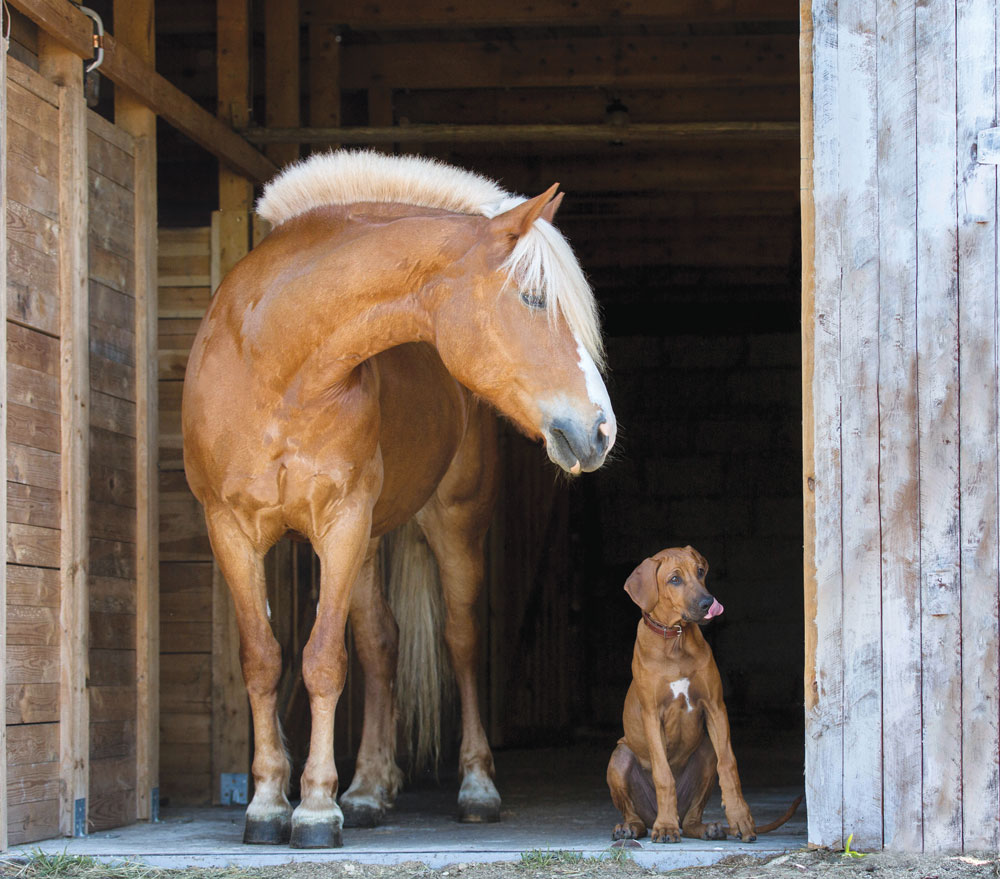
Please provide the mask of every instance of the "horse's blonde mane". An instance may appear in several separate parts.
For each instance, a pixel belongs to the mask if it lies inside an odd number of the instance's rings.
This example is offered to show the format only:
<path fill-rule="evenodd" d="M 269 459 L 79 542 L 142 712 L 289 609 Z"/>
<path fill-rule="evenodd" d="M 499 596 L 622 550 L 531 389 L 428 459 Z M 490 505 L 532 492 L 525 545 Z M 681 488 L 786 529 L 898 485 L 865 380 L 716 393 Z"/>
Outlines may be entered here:
<path fill-rule="evenodd" d="M 396 203 L 490 217 L 496 216 L 525 201 L 525 197 L 508 193 L 493 181 L 472 172 L 425 157 L 387 155 L 379 152 L 342 150 L 315 154 L 286 168 L 267 184 L 255 208 L 258 214 L 275 226 L 321 206 L 361 203 Z M 565 237 L 549 223 L 540 219 L 520 238 L 504 266 L 519 289 L 532 290 L 548 299 L 550 318 L 561 311 L 574 335 L 601 369 L 605 361 L 597 305 L 591 288 Z"/>

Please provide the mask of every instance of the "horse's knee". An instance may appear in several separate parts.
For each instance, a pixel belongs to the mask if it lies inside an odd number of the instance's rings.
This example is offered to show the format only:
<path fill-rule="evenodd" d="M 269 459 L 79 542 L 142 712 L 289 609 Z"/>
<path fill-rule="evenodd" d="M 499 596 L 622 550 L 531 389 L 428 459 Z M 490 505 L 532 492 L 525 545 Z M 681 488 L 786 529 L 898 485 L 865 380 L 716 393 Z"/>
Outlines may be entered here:
<path fill-rule="evenodd" d="M 334 643 L 326 643 L 325 639 L 317 640 L 314 636 L 307 644 L 303 651 L 302 670 L 304 683 L 311 697 L 316 698 L 338 698 L 344 687 L 347 668 L 347 655 L 343 640 L 334 639 Z"/>
<path fill-rule="evenodd" d="M 245 682 L 249 696 L 265 696 L 276 692 L 281 676 L 281 653 L 280 646 L 268 628 L 266 635 L 262 633 L 253 633 L 247 637 L 241 636 L 239 656 Z"/>

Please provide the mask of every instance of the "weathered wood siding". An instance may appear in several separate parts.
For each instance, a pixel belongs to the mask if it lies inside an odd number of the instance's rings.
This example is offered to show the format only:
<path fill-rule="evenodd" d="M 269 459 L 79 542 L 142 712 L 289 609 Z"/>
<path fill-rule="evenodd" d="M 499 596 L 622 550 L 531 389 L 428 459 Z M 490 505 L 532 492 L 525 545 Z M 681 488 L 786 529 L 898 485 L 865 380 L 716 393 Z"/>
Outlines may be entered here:
<path fill-rule="evenodd" d="M 161 682 L 160 691 L 160 746 L 161 798 L 172 803 L 209 804 L 212 800 L 212 560 L 202 509 L 188 488 L 183 468 L 180 416 L 181 394 L 188 353 L 210 298 L 210 230 L 205 227 L 159 231 L 159 319 L 160 615 Z"/>
<path fill-rule="evenodd" d="M 90 768 L 89 829 L 94 831 L 112 828 L 136 820 L 136 732 L 137 728 L 136 649 L 136 376 L 134 229 L 134 162 L 132 138 L 92 112 L 88 117 L 90 332 L 89 636 Z"/>
<path fill-rule="evenodd" d="M 58 835 L 60 828 L 60 569 L 61 407 L 59 319 L 59 148 L 58 89 L 19 62 L 9 60 L 7 87 L 7 402 L 7 609 L 6 694 L 8 799 L 6 804 L 9 843 L 17 844 Z"/>
<path fill-rule="evenodd" d="M 989 2 L 842 2 L 803 3 L 804 352 L 806 536 L 806 770 L 810 843 L 838 846 L 853 832 L 856 847 L 921 850 L 996 849 L 1000 840 L 998 777 L 998 535 L 997 166 L 977 163 L 978 132 L 997 125 L 995 5 Z"/>

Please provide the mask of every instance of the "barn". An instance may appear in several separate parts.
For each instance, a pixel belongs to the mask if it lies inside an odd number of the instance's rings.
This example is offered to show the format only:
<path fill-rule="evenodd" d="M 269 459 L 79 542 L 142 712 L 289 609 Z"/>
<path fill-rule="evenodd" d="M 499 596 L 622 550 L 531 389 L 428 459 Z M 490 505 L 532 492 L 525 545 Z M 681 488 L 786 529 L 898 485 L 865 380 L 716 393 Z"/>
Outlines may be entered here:
<path fill-rule="evenodd" d="M 92 0 L 89 11 L 68 0 L 8 0 L 2 112 L 5 367 L 0 428 L 8 469 L 2 497 L 5 763 L 0 764 L 0 841 L 7 846 L 155 820 L 160 807 L 238 802 L 246 796 L 252 741 L 231 604 L 183 471 L 179 411 L 188 349 L 219 279 L 269 231 L 252 209 L 261 185 L 287 162 L 337 146 L 426 155 L 483 173 L 511 191 L 534 196 L 558 181 L 566 194 L 558 219 L 600 300 L 608 351 L 608 385 L 621 428 L 615 457 L 597 473 L 559 480 L 540 449 L 503 424 L 500 438 L 504 475 L 481 610 L 483 719 L 497 751 L 615 745 L 638 613 L 621 586 L 636 564 L 665 546 L 692 544 L 710 560 L 709 584 L 727 611 L 705 631 L 721 669 L 737 755 L 745 776 L 806 785 L 809 844 L 922 851 L 996 850 L 1000 844 L 1000 581 L 998 397 L 996 8 L 984 0 L 876 3 L 871 0 L 539 0 L 529 3 L 285 0 Z M 280 708 L 293 759 L 301 762 L 309 731 L 300 660 L 314 610 L 319 563 L 307 546 L 284 541 L 269 557 L 269 601 L 286 664 Z M 336 760 L 348 767 L 357 751 L 363 683 L 353 665 L 337 717 Z"/>

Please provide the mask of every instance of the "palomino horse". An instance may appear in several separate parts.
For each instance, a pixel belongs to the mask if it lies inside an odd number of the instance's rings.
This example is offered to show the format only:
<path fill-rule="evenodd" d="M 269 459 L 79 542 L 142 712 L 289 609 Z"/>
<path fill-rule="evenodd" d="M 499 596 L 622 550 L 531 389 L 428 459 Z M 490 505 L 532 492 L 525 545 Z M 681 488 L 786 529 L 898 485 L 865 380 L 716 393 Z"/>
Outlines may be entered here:
<path fill-rule="evenodd" d="M 478 713 L 475 674 L 477 635 L 474 608 L 484 571 L 483 548 L 497 482 L 493 406 L 529 437 L 544 441 L 550 459 L 572 475 L 600 467 L 615 439 L 616 423 L 599 370 L 602 348 L 594 298 L 568 244 L 550 223 L 558 203 L 555 186 L 532 200 L 513 197 L 479 176 L 425 159 L 340 151 L 313 157 L 284 171 L 266 189 L 257 211 L 275 226 L 269 236 L 231 271 L 218 289 L 191 350 L 182 405 L 185 464 L 189 484 L 204 508 L 213 551 L 232 594 L 240 636 L 240 657 L 253 715 L 255 793 L 246 813 L 244 842 L 316 847 L 340 845 L 342 821 L 333 745 L 334 713 L 346 676 L 345 625 L 350 614 L 365 675 L 365 718 L 354 781 L 340 803 L 356 823 L 373 823 L 392 802 L 402 777 L 395 763 L 394 677 L 398 629 L 374 574 L 379 537 L 415 517 L 437 559 L 446 612 L 445 635 L 461 702 L 459 815 L 468 821 L 499 818 L 492 757 Z M 290 771 L 275 710 L 281 658 L 269 621 L 263 560 L 269 548 L 290 530 L 310 540 L 321 562 L 321 582 L 316 621 L 302 656 L 313 724 L 298 806 L 292 811 L 286 792 Z"/>

